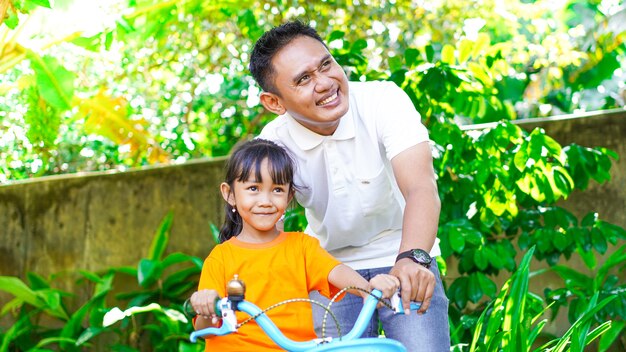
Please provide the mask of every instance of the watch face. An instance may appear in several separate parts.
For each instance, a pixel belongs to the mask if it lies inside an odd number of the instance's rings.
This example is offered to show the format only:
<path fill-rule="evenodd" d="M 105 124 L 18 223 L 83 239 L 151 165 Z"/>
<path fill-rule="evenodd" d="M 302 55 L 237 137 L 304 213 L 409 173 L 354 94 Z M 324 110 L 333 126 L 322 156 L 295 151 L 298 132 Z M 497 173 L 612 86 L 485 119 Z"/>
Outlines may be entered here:
<path fill-rule="evenodd" d="M 428 253 L 423 250 L 419 249 L 415 249 L 412 251 L 413 256 L 418 263 L 426 264 L 430 264 L 432 260 L 432 259 Z"/>

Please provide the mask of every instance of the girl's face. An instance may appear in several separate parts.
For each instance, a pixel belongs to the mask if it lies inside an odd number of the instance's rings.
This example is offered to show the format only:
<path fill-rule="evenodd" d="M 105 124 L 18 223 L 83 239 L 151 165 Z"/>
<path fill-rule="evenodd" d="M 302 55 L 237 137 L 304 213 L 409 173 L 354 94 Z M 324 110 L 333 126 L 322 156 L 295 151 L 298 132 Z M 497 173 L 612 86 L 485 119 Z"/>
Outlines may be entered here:
<path fill-rule="evenodd" d="M 227 202 L 237 210 L 243 221 L 243 226 L 242 231 L 237 237 L 241 240 L 251 242 L 265 242 L 270 241 L 276 237 L 279 233 L 275 225 L 283 214 L 287 207 L 291 198 L 289 190 L 289 184 L 275 184 L 270 175 L 267 158 L 260 165 L 262 178 L 260 182 L 255 181 L 255 173 L 251 172 L 250 178 L 242 182 L 236 180 L 232 190 L 227 183 L 223 183 L 221 187 L 222 193 Z"/>

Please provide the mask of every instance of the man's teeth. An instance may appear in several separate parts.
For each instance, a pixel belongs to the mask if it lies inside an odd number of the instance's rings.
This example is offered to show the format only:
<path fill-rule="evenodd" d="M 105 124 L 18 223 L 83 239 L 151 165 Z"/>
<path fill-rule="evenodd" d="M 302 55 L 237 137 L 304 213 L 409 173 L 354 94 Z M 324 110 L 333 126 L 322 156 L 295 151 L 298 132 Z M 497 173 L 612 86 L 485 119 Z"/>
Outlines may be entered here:
<path fill-rule="evenodd" d="M 337 98 L 337 93 L 333 94 L 333 95 L 318 103 L 319 106 L 324 105 L 329 103 Z"/>

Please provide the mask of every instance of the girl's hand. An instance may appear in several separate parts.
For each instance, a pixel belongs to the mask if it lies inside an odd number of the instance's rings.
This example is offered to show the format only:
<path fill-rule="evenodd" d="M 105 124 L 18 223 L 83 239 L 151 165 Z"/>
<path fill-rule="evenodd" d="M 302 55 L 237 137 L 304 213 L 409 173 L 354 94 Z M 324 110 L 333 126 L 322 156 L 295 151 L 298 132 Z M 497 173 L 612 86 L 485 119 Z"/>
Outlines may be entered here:
<path fill-rule="evenodd" d="M 199 291 L 194 292 L 190 298 L 190 303 L 194 310 L 198 316 L 208 320 L 211 325 L 216 325 L 218 322 L 218 317 L 216 313 L 215 304 L 216 300 L 220 298 L 217 291 L 213 290 L 204 289 Z"/>
<path fill-rule="evenodd" d="M 369 282 L 369 290 L 376 289 L 380 290 L 382 293 L 382 298 L 390 298 L 398 290 L 400 286 L 400 282 L 398 278 L 392 275 L 384 274 L 379 274 L 372 278 Z"/>

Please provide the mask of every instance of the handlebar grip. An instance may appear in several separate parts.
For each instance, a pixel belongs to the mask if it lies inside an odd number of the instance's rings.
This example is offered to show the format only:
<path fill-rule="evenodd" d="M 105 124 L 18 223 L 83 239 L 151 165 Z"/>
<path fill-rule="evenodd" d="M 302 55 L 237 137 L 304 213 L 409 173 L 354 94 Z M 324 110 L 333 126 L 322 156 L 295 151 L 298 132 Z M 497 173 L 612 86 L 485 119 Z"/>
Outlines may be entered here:
<path fill-rule="evenodd" d="M 397 292 L 391 297 L 390 301 L 392 306 L 393 307 L 396 314 L 405 314 L 403 304 L 398 292 Z M 412 311 L 418 311 L 421 306 L 421 302 L 410 302 L 410 307 L 408 308 Z"/>
<path fill-rule="evenodd" d="M 219 303 L 221 299 L 219 296 L 217 296 L 214 301 L 214 306 L 215 312 L 217 316 L 222 316 L 222 308 Z"/>
<path fill-rule="evenodd" d="M 410 302 L 410 310 L 413 311 L 419 310 L 420 306 L 421 308 L 421 303 L 417 302 Z M 399 306 L 400 313 L 404 314 L 404 311 L 403 306 L 401 300 Z"/>

